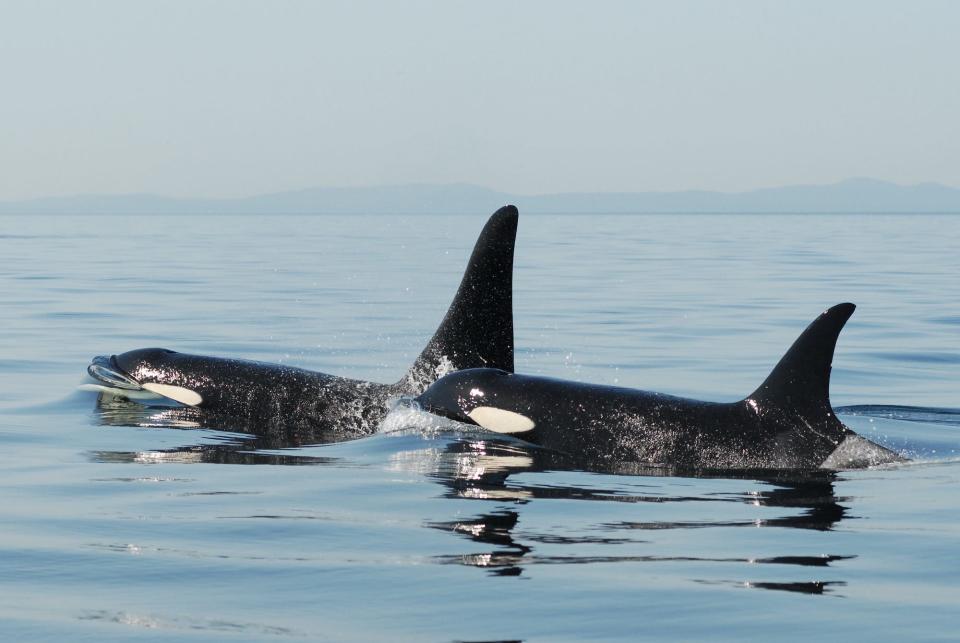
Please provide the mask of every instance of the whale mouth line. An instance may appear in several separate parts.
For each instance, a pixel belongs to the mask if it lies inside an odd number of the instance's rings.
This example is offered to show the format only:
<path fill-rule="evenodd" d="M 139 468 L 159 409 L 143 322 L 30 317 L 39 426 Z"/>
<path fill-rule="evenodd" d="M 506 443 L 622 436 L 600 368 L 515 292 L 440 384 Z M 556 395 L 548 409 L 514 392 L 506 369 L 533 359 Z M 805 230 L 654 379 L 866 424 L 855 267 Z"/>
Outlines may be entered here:
<path fill-rule="evenodd" d="M 145 388 L 123 371 L 116 362 L 115 356 L 96 356 L 87 368 L 87 373 L 97 383 L 85 383 L 77 387 L 82 390 L 151 404 L 164 398 L 162 396 Z"/>
<path fill-rule="evenodd" d="M 131 377 L 120 368 L 116 361 L 115 356 L 95 356 L 87 369 L 88 374 L 96 380 L 111 387 L 127 391 L 137 391 L 144 390 L 142 385 Z"/>
<path fill-rule="evenodd" d="M 465 424 L 483 428 L 480 424 L 467 414 L 453 411 L 442 406 L 435 406 L 428 403 L 421 403 L 421 408 L 425 411 L 444 418 Z"/>

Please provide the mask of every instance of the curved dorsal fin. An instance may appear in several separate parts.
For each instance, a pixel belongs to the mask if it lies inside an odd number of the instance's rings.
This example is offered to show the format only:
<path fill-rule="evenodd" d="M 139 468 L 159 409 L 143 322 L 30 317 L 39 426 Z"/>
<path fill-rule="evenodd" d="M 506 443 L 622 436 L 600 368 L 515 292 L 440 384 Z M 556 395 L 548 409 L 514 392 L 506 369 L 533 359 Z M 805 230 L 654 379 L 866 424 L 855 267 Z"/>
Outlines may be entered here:
<path fill-rule="evenodd" d="M 767 378 L 747 399 L 762 405 L 772 405 L 785 410 L 794 410 L 802 414 L 824 408 L 830 409 L 829 386 L 832 359 L 839 333 L 855 310 L 855 304 L 843 303 L 834 306 L 824 312 L 806 328 L 781 359 Z"/>
<path fill-rule="evenodd" d="M 443 320 L 431 340 L 399 384 L 410 392 L 418 394 L 446 372 L 478 367 L 493 367 L 512 372 L 514 367 L 513 319 L 512 308 L 512 275 L 515 241 L 519 214 L 515 206 L 507 205 L 496 211 L 489 219 L 478 238 L 457 292 Z"/>

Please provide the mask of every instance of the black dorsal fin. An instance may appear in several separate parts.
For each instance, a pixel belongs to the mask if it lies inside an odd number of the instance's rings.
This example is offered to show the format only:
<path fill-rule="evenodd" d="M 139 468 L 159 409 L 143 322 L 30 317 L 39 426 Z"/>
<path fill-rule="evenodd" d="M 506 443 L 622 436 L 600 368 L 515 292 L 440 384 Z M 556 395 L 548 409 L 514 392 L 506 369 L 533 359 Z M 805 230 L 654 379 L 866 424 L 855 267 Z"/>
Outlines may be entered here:
<path fill-rule="evenodd" d="M 437 379 L 448 372 L 477 367 L 493 367 L 512 372 L 514 368 L 512 293 L 512 280 L 514 249 L 519 214 L 515 206 L 507 205 L 496 211 L 489 219 L 478 238 L 456 295 L 437 331 L 399 385 L 407 392 L 419 394 Z"/>
<path fill-rule="evenodd" d="M 804 415 L 823 409 L 830 410 L 829 391 L 831 365 L 838 336 L 847 321 L 856 309 L 853 303 L 843 303 L 834 306 L 824 312 L 806 328 L 781 359 L 760 387 L 747 398 L 763 406 L 772 406 L 785 410 L 792 410 Z"/>

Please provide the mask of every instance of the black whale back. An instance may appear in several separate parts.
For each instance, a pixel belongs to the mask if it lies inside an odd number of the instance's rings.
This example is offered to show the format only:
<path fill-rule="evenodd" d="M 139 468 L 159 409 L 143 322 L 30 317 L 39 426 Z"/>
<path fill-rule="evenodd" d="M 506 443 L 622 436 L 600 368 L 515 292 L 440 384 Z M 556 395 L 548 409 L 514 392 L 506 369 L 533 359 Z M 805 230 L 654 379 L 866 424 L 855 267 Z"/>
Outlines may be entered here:
<path fill-rule="evenodd" d="M 512 372 L 514 368 L 514 351 L 512 297 L 512 280 L 514 247 L 518 221 L 518 212 L 515 206 L 508 205 L 501 208 L 491 216 L 478 238 L 457 292 L 444 318 L 431 340 L 405 376 L 396 386 L 402 393 L 419 394 L 429 385 L 448 372 L 479 367 L 490 367 Z"/>

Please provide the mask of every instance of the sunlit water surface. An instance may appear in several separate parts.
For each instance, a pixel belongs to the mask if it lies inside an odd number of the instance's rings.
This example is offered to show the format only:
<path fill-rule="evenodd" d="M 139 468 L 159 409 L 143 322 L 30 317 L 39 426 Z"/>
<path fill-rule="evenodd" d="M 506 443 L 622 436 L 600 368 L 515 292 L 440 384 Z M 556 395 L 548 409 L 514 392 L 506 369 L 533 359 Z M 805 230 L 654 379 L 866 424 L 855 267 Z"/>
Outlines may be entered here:
<path fill-rule="evenodd" d="M 336 640 L 792 639 L 956 640 L 960 626 L 960 216 L 521 216 L 515 271 L 517 371 L 629 386 L 724 402 L 751 392 L 808 322 L 829 305 L 851 300 L 860 306 L 839 339 L 831 395 L 844 421 L 868 437 L 914 458 L 910 465 L 832 475 L 776 478 L 754 475 L 701 478 L 577 471 L 522 443 L 436 425 L 415 414 L 391 416 L 391 432 L 340 444 L 266 449 L 250 436 L 205 429 L 202 421 L 166 420 L 161 410 L 137 427 L 123 408 L 97 407 L 94 394 L 76 392 L 90 357 L 146 346 L 266 360 L 383 382 L 398 380 L 442 318 L 484 217 L 0 217 L 0 499 L 0 640 Z"/>

